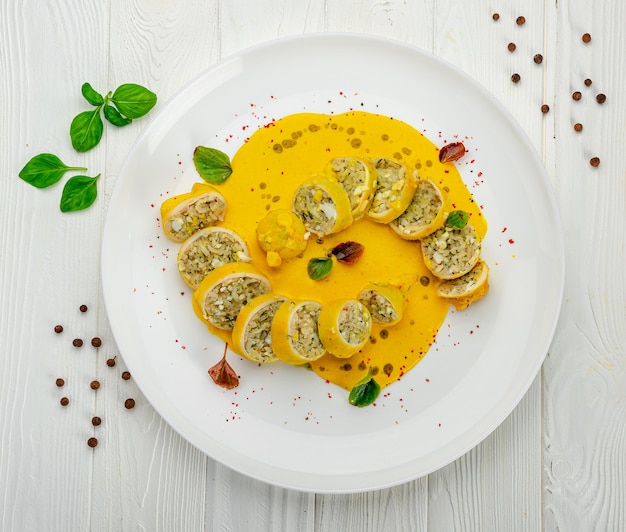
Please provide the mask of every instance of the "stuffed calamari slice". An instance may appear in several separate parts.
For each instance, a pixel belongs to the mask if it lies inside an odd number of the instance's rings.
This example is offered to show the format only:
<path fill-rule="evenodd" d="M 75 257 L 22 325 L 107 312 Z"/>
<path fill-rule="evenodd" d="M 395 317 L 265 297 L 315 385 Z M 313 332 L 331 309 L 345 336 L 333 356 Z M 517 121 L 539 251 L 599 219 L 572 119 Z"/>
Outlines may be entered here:
<path fill-rule="evenodd" d="M 350 201 L 345 191 L 337 181 L 327 176 L 318 175 L 311 178 L 302 183 L 296 191 L 293 200 L 293 210 L 301 219 L 307 231 L 322 236 L 338 232 L 350 226 L 353 220 L 351 210 Z"/>
<path fill-rule="evenodd" d="M 374 322 L 387 325 L 393 325 L 399 322 L 403 315 L 407 302 L 403 291 L 395 285 L 379 283 L 369 283 L 361 292 L 358 296 L 358 300 L 367 308 Z"/>
<path fill-rule="evenodd" d="M 274 352 L 272 346 L 271 326 L 276 311 L 287 298 L 273 293 L 269 293 L 257 297 L 248 302 L 241 310 L 236 320 L 232 333 L 233 350 L 250 360 L 254 362 L 263 363 L 279 360 Z"/>
<path fill-rule="evenodd" d="M 214 225 L 223 220 L 227 204 L 225 198 L 213 187 L 204 183 L 195 183 L 192 188 L 191 192 L 174 196 L 164 201 L 161 206 L 161 217 L 163 230 L 170 239 L 181 243 L 198 230 Z"/>
<path fill-rule="evenodd" d="M 386 158 L 380 158 L 373 161 L 377 172 L 377 184 L 372 202 L 366 215 L 372 220 L 379 223 L 388 223 L 402 214 L 411 202 L 419 179 L 415 171 L 409 171 L 406 166 L 394 160 Z"/>
<path fill-rule="evenodd" d="M 488 292 L 489 288 L 488 276 L 489 270 L 487 263 L 480 259 L 477 264 L 467 273 L 459 278 L 442 281 L 437 288 L 437 294 L 442 297 L 448 299 L 453 306 L 458 310 L 463 310 L 472 303 L 482 298 Z"/>
<path fill-rule="evenodd" d="M 256 297 L 271 292 L 271 286 L 270 281 L 252 265 L 244 262 L 234 262 L 219 267 L 208 274 L 193 293 L 193 308 L 199 318 L 208 325 L 223 330 L 232 330 L 241 309 L 250 301 Z"/>
<path fill-rule="evenodd" d="M 326 173 L 336 178 L 346 193 L 350 201 L 352 215 L 355 220 L 360 218 L 366 213 L 370 206 L 375 192 L 377 180 L 377 173 L 373 163 L 366 159 L 354 157 L 342 157 L 332 159 L 326 169 Z"/>
<path fill-rule="evenodd" d="M 353 299 L 340 299 L 323 304 L 318 320 L 319 336 L 327 351 L 338 358 L 347 358 L 359 351 L 366 343 L 370 336 L 372 325 L 372 319 L 368 310 L 362 303 Z"/>
<path fill-rule="evenodd" d="M 426 267 L 436 276 L 442 279 L 453 279 L 463 276 L 473 268 L 479 260 L 481 251 L 481 241 L 473 226 L 468 223 L 461 229 L 455 229 L 448 226 L 442 227 L 421 240 L 422 251 Z"/>
<path fill-rule="evenodd" d="M 307 300 L 287 300 L 279 307 L 274 316 L 271 328 L 272 348 L 277 357 L 282 361 L 290 364 L 299 365 L 316 360 L 325 354 L 326 350 L 319 337 L 318 320 L 321 309 L 321 304 L 315 301 Z"/>
<path fill-rule="evenodd" d="M 418 181 L 417 188 L 409 205 L 403 213 L 389 224 L 392 229 L 401 237 L 408 240 L 417 240 L 426 236 L 442 226 L 445 220 L 444 209 L 444 198 L 442 193 L 438 186 L 430 180 L 425 179 Z"/>
<path fill-rule="evenodd" d="M 177 257 L 177 262 L 179 273 L 186 284 L 195 290 L 209 272 L 225 264 L 233 262 L 251 262 L 246 243 L 234 230 L 222 227 L 207 227 L 196 232 L 181 244 Z"/>

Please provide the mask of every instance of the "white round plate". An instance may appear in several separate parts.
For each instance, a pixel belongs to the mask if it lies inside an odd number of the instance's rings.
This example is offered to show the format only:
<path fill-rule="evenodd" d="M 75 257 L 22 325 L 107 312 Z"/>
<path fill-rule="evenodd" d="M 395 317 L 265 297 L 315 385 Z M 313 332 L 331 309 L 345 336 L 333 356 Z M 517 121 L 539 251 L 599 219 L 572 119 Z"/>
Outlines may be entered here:
<path fill-rule="evenodd" d="M 108 316 L 119 350 L 146 398 L 174 429 L 209 456 L 239 472 L 282 487 L 315 492 L 356 492 L 393 486 L 425 475 L 460 457 L 492 432 L 516 406 L 536 376 L 551 342 L 561 304 L 564 273 L 563 243 L 560 223 L 549 181 L 539 158 L 519 126 L 495 98 L 465 74 L 436 57 L 402 43 L 358 35 L 315 34 L 269 42 L 226 59 L 195 79 L 159 110 L 135 143 L 120 173 L 108 209 L 103 241 L 102 280 Z M 241 377 L 241 386 L 229 392 L 214 385 L 206 371 L 222 357 L 223 343 L 212 337 L 192 312 L 191 295 L 176 273 L 176 244 L 164 237 L 159 226 L 159 206 L 166 196 L 187 191 L 198 180 L 191 156 L 196 145 L 209 145 L 232 155 L 255 129 L 294 112 L 337 113 L 355 109 L 393 116 L 414 126 L 439 145 L 461 137 L 470 153 L 456 164 L 490 224 L 482 254 L 491 267 L 491 290 L 486 298 L 462 312 L 450 312 L 430 352 L 402 380 L 385 389 L 374 406 L 359 409 L 348 404 L 346 392 L 305 370 L 281 364 L 260 367 L 230 354 L 229 361 Z"/>

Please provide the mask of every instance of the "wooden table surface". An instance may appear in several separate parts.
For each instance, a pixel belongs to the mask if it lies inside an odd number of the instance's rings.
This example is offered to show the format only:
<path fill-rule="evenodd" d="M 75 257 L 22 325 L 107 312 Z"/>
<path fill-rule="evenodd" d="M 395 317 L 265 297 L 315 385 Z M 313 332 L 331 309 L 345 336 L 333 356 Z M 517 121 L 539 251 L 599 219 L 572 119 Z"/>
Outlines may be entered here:
<path fill-rule="evenodd" d="M 4 0 L 0 6 L 1 146 L 0 243 L 0 529 L 7 532 L 113 530 L 180 531 L 220 530 L 351 531 L 616 531 L 626 529 L 626 313 L 624 265 L 626 261 L 626 101 L 623 82 L 626 70 L 626 3 L 621 1 L 549 0 L 291 0 Z M 169 427 L 147 402 L 133 380 L 120 378 L 125 367 L 108 326 L 100 285 L 100 245 L 108 200 L 123 160 L 148 118 L 115 131 L 107 130 L 98 148 L 80 155 L 73 150 L 68 135 L 70 119 L 85 108 L 79 90 L 85 80 L 104 91 L 132 80 L 156 91 L 161 107 L 183 84 L 230 54 L 280 37 L 311 32 L 354 32 L 384 36 L 415 45 L 458 66 L 492 92 L 520 123 L 543 159 L 556 194 L 565 232 L 566 264 L 565 297 L 557 330 L 541 371 L 519 405 L 500 427 L 466 455 L 431 475 L 388 490 L 354 494 L 317 494 L 286 490 L 238 474 L 196 450 Z M 81 213 L 64 214 L 59 211 L 60 185 L 39 191 L 18 178 L 19 170 L 32 156 L 42 152 L 56 153 L 63 161 L 102 172 L 95 205 Z M 75 336 L 86 340 L 82 349 L 70 345 Z M 96 378 L 102 386 L 95 394 L 88 384 Z M 91 436 L 101 442 L 94 450 L 86 444 Z M 97 350 L 88 343 L 96 336 L 103 342 Z M 127 411 L 124 400 L 134 398 L 136 407 Z M 93 415 L 103 418 L 100 427 L 90 425 Z M 64 324 L 63 335 L 54 334 L 55 324 Z M 58 404 L 63 395 L 71 399 L 67 408 Z M 595 100 L 600 92 L 608 97 L 602 105 Z M 535 53 L 544 56 L 540 65 L 534 62 Z M 596 168 L 589 163 L 594 156 L 601 160 Z M 114 369 L 104 361 L 115 357 Z"/>

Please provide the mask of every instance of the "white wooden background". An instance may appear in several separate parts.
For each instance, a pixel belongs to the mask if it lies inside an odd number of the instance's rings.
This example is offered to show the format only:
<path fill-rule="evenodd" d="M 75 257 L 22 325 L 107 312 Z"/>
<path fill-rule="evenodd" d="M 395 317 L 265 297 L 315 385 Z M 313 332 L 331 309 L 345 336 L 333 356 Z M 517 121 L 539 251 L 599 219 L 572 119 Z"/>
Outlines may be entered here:
<path fill-rule="evenodd" d="M 626 4 L 621 0 L 129 0 L 1 0 L 0 5 L 0 283 L 0 530 L 7 532 L 113 530 L 180 531 L 344 531 L 617 531 L 626 529 L 626 305 L 625 297 L 626 105 L 623 82 L 626 78 Z M 68 134 L 70 119 L 84 108 L 79 89 L 85 80 L 104 92 L 128 81 L 147 85 L 159 95 L 161 106 L 185 83 L 222 58 L 247 47 L 282 36 L 321 31 L 359 32 L 386 36 L 419 46 L 459 66 L 493 92 L 519 121 L 543 157 L 557 195 L 565 229 L 567 264 L 565 301 L 557 332 L 540 375 L 510 417 L 478 447 L 440 471 L 396 488 L 353 495 L 318 495 L 279 489 L 235 473 L 195 450 L 168 427 L 142 396 L 132 380 L 122 381 L 123 359 L 111 370 L 104 361 L 118 354 L 106 321 L 99 282 L 100 241 L 108 197 L 125 156 L 145 122 L 141 120 L 122 130 L 107 129 L 100 148 L 79 156 L 71 147 Z M 58 209 L 60 186 L 43 191 L 28 186 L 16 176 L 29 157 L 45 151 L 103 174 L 95 208 L 65 216 Z M 137 407 L 127 411 L 122 404 L 128 396 L 136 399 Z M 101 443 L 94 452 L 85 442 L 95 434 Z M 73 336 L 86 339 L 81 350 L 70 346 Z M 104 342 L 97 351 L 88 344 L 95 335 Z M 94 430 L 89 420 L 100 415 L 104 423 Z M 103 385 L 96 394 L 88 386 L 94 378 Z M 602 158 L 598 169 L 588 165 L 592 155 Z M 600 91 L 608 96 L 604 106 L 594 100 Z M 523 80 L 515 86 L 509 77 L 517 71 Z M 66 409 L 58 404 L 65 394 L 72 402 Z M 537 52 L 545 57 L 540 67 L 532 61 Z M 52 331 L 58 322 L 66 328 L 61 336 Z M 577 103 L 570 94 L 577 89 L 584 95 Z M 62 389 L 54 385 L 59 375 L 67 381 Z M 580 38 L 587 31 L 593 38 L 587 45 Z M 509 41 L 518 45 L 514 54 L 506 50 Z M 585 126 L 580 134 L 572 129 L 577 121 Z M 522 27 L 514 22 L 520 14 L 527 19 Z M 543 103 L 550 105 L 549 114 L 539 112 Z"/>

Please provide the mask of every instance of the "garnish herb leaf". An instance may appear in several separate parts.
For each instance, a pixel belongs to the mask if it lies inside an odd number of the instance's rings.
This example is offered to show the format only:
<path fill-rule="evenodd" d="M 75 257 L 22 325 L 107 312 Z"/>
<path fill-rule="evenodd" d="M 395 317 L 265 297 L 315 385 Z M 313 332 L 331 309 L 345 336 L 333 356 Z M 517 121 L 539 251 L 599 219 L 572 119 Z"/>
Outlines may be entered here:
<path fill-rule="evenodd" d="M 232 169 L 228 155 L 219 150 L 202 146 L 197 146 L 194 151 L 193 156 L 193 161 L 196 168 L 201 177 L 206 181 L 213 184 L 220 184 L 226 181 L 232 173 Z"/>
<path fill-rule="evenodd" d="M 233 389 L 239 385 L 239 378 L 237 374 L 227 361 L 226 358 L 226 352 L 229 344 L 225 344 L 224 354 L 220 362 L 209 368 L 208 372 L 215 384 L 225 389 Z"/>
<path fill-rule="evenodd" d="M 440 162 L 444 163 L 451 162 L 455 161 L 461 158 L 465 153 L 465 145 L 461 142 L 454 142 L 447 145 L 443 146 L 439 153 L 439 158 Z"/>
<path fill-rule="evenodd" d="M 307 271 L 310 278 L 315 281 L 320 280 L 329 275 L 332 268 L 333 262 L 331 258 L 323 257 L 325 258 L 313 258 L 309 260 L 307 267 Z"/>
<path fill-rule="evenodd" d="M 105 102 L 103 109 L 104 115 L 107 120 L 112 124 L 119 127 L 122 127 L 131 123 L 132 121 L 131 119 L 124 116 L 113 106 Z"/>
<path fill-rule="evenodd" d="M 139 118 L 145 115 L 153 108 L 157 101 L 157 95 L 141 85 L 133 84 L 123 84 L 117 88 L 111 97 L 111 100 L 115 105 L 121 114 L 128 118 L 133 119 Z"/>
<path fill-rule="evenodd" d="M 93 89 L 93 88 L 87 81 L 82 85 L 81 90 L 82 94 L 87 101 L 91 104 L 95 106 L 99 106 L 103 104 L 104 100 L 103 96 Z"/>
<path fill-rule="evenodd" d="M 451 211 L 446 220 L 446 226 L 456 229 L 463 229 L 467 224 L 469 220 L 469 215 L 466 211 L 460 210 Z"/>
<path fill-rule="evenodd" d="M 360 407 L 368 406 L 374 402 L 378 396 L 381 389 L 379 384 L 374 379 L 370 371 L 370 373 L 355 385 L 350 392 L 348 400 L 350 404 Z"/>
<path fill-rule="evenodd" d="M 67 171 L 85 171 L 88 169 L 81 167 L 70 167 L 64 164 L 56 155 L 48 153 L 43 153 L 33 157 L 24 167 L 19 173 L 19 177 L 28 183 L 38 188 L 45 188 L 58 182 Z"/>
<path fill-rule="evenodd" d="M 97 145 L 102 137 L 103 129 L 103 123 L 100 114 L 101 105 L 91 111 L 86 111 L 79 114 L 73 119 L 70 128 L 70 134 L 72 145 L 77 152 L 84 152 L 89 150 Z"/>
<path fill-rule="evenodd" d="M 364 246 L 358 242 L 350 241 L 346 241 L 337 245 L 331 250 L 330 254 L 334 255 L 338 262 L 349 264 L 353 264 L 360 259 L 364 252 Z"/>
<path fill-rule="evenodd" d="M 81 87 L 81 92 L 84 97 L 95 109 L 82 112 L 75 116 L 70 125 L 70 136 L 72 145 L 77 152 L 89 151 L 101 141 L 104 127 L 102 113 L 111 124 L 120 127 L 127 125 L 134 119 L 142 116 L 149 112 L 156 103 L 157 99 L 156 95 L 144 87 L 134 84 L 125 84 L 118 87 L 114 93 L 108 92 L 105 97 L 98 92 L 86 81 Z M 21 179 L 38 188 L 44 188 L 57 183 L 67 171 L 88 171 L 83 167 L 68 167 L 55 154 L 43 153 L 32 157 L 19 173 Z M 92 177 L 81 175 L 70 178 L 63 188 L 60 204 L 61 212 L 71 212 L 85 209 L 93 204 L 97 196 L 96 180 L 101 176 Z"/>
<path fill-rule="evenodd" d="M 99 173 L 96 177 L 82 176 L 84 175 L 75 176 L 69 179 L 64 186 L 60 203 L 60 208 L 62 212 L 72 212 L 82 210 L 92 205 L 97 197 L 97 190 L 96 183 L 100 175 Z"/>

